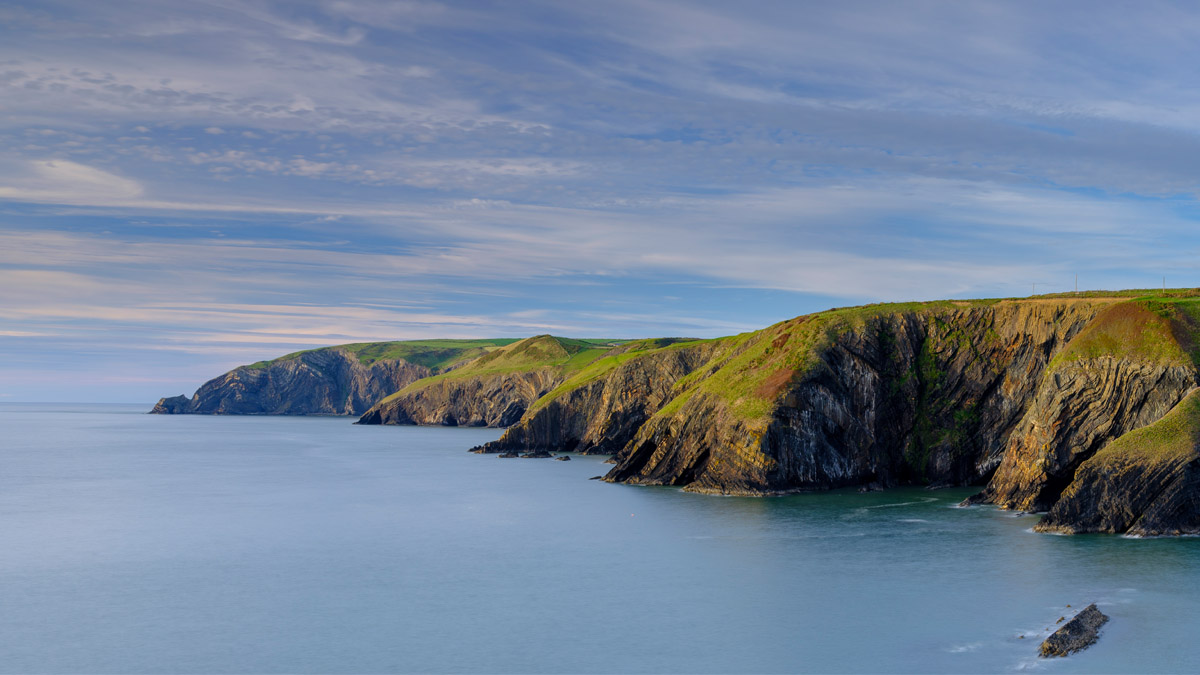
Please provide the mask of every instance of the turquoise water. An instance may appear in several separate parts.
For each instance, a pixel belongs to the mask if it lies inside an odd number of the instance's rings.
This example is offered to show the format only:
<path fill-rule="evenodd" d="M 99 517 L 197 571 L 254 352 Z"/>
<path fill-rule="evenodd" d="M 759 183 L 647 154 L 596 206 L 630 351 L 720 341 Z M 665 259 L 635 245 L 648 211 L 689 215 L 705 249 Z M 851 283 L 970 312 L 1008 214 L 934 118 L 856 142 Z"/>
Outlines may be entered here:
<path fill-rule="evenodd" d="M 1031 533 L 1033 519 L 986 508 L 952 508 L 970 490 L 900 490 L 864 495 L 848 492 L 767 499 L 723 498 L 587 481 L 610 467 L 597 458 L 576 457 L 570 462 L 507 459 L 469 454 L 463 449 L 498 436 L 497 430 L 359 427 L 344 418 L 149 416 L 139 407 L 55 406 L 0 404 L 0 672 L 836 672 L 1194 672 L 1200 670 L 1200 647 L 1196 642 L 1200 539 L 1133 540 L 1114 537 L 1056 537 Z M 1058 617 L 1094 601 L 1112 618 L 1096 647 L 1068 659 L 1038 661 L 1036 645 Z"/>

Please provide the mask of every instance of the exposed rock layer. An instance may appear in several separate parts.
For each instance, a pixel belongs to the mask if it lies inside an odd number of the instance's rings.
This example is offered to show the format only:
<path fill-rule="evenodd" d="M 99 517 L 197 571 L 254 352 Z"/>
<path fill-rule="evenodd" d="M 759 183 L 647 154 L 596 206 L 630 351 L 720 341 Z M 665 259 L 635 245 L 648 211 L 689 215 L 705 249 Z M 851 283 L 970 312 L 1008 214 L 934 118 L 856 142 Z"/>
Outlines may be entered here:
<path fill-rule="evenodd" d="M 1062 300 L 875 312 L 848 328 L 829 323 L 814 329 L 805 316 L 746 337 L 681 346 L 636 357 L 608 373 L 542 400 L 499 440 L 475 450 L 481 452 L 528 452 L 571 451 L 614 454 L 616 465 L 604 480 L 639 484 L 675 485 L 702 492 L 761 495 L 869 484 L 988 485 L 975 500 L 1033 512 L 1053 508 L 1069 485 L 1067 496 L 1046 519 L 1045 530 L 1178 533 L 1200 526 L 1200 461 L 1194 454 L 1160 466 L 1133 462 L 1119 479 L 1086 463 L 1111 441 L 1163 418 L 1198 382 L 1177 318 L 1129 302 Z M 786 352 L 794 344 L 812 345 L 813 361 L 772 359 L 771 352 Z M 736 367 L 750 374 L 758 388 L 737 396 L 738 378 L 722 376 Z M 766 401 L 763 415 L 744 414 L 750 394 Z"/>
<path fill-rule="evenodd" d="M 239 367 L 204 384 L 190 399 L 180 396 L 161 399 L 151 412 L 162 414 L 302 414 L 359 415 L 385 396 L 431 374 L 430 368 L 398 359 L 383 359 L 366 366 L 354 355 L 338 348 L 330 348 L 301 353 L 294 358 L 273 361 L 262 367 Z"/>
<path fill-rule="evenodd" d="M 439 380 L 414 391 L 402 393 L 373 407 L 362 416 L 358 424 L 400 424 L 507 427 L 517 422 L 533 402 L 562 382 L 563 376 L 553 369 L 544 367 L 529 371 Z"/>
<path fill-rule="evenodd" d="M 756 332 L 709 341 L 642 341 L 622 346 L 539 336 L 491 351 L 450 376 L 433 377 L 390 396 L 363 416 L 362 423 L 512 426 L 500 439 L 474 450 L 512 456 L 546 456 L 555 450 L 614 455 L 615 466 L 604 480 L 726 494 L 761 495 L 852 486 L 987 484 L 973 501 L 1032 511 L 1051 510 L 1039 529 L 1066 532 L 1180 533 L 1200 530 L 1200 401 L 1184 426 L 1171 411 L 1185 407 L 1187 393 L 1197 386 L 1199 300 L 1177 306 L 1172 299 L 1104 299 L 950 302 L 853 308 L 800 317 Z M 431 372 L 403 361 L 366 366 L 334 348 L 255 368 L 241 368 L 207 384 L 191 399 L 178 397 L 160 400 L 155 412 L 351 413 Z M 1137 434 L 1172 419 L 1171 434 Z M 1172 438 L 1168 453 L 1151 440 Z M 1110 445 L 1139 452 L 1105 453 Z"/>
<path fill-rule="evenodd" d="M 1194 390 L 1165 417 L 1154 424 L 1121 437 L 1082 464 L 1074 475 L 1074 479 L 1048 513 L 1035 527 L 1038 531 L 1064 533 L 1105 532 L 1142 536 L 1200 534 L 1200 390 Z"/>
<path fill-rule="evenodd" d="M 1046 639 L 1041 645 L 1039 650 L 1041 657 L 1062 657 L 1087 648 L 1097 640 L 1100 628 L 1108 621 L 1109 617 L 1100 612 L 1095 604 L 1091 604 L 1066 623 Z"/>
<path fill-rule="evenodd" d="M 508 430 L 499 440 L 473 450 L 486 453 L 570 451 L 586 454 L 615 454 L 623 448 L 646 420 L 667 402 L 676 383 L 711 358 L 716 348 L 715 343 L 700 343 L 657 350 L 622 363 L 603 376 L 557 396 L 529 413 L 518 425 Z"/>
<path fill-rule="evenodd" d="M 1008 436 L 1021 418 L 1040 377 L 1053 355 L 1095 315 L 1096 307 L 1088 303 L 1012 304 L 935 312 L 908 312 L 878 315 L 839 336 L 819 354 L 816 366 L 781 389 L 767 417 L 748 420 L 731 413 L 728 401 L 709 393 L 692 396 L 675 414 L 656 416 L 641 428 L 606 479 L 633 483 L 684 485 L 690 490 L 731 494 L 767 494 L 881 482 L 886 485 L 916 482 L 938 485 L 959 485 L 983 481 L 1000 462 Z M 791 328 L 784 328 L 778 336 L 769 333 L 762 338 L 779 340 Z"/>
<path fill-rule="evenodd" d="M 1043 382 L 1029 411 L 1011 437 L 1002 463 L 985 494 L 987 501 L 1009 508 L 1030 511 L 1048 511 L 1075 476 L 1076 469 L 1110 441 L 1128 432 L 1154 422 L 1168 413 L 1196 383 L 1194 368 L 1179 365 L 1147 364 L 1107 357 L 1074 362 L 1049 374 Z"/>

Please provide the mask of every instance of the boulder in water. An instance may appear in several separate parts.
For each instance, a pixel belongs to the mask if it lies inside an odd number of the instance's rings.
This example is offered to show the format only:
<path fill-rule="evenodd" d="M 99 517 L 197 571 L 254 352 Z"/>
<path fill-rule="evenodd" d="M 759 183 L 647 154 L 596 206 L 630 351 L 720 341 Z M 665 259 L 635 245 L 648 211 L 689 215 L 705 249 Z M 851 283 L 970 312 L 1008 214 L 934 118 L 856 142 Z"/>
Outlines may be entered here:
<path fill-rule="evenodd" d="M 1100 612 L 1094 603 L 1087 607 L 1047 638 L 1040 646 L 1040 656 L 1045 657 L 1066 656 L 1074 652 L 1082 650 L 1088 647 L 1096 641 L 1100 629 L 1110 618 Z"/>

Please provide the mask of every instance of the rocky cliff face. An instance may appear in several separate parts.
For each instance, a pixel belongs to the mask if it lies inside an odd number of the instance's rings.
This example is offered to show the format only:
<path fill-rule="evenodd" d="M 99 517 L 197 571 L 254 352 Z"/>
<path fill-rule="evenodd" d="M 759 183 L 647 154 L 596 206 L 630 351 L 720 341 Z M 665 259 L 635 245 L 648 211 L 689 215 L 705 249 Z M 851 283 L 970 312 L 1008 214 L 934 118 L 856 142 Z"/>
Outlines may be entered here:
<path fill-rule="evenodd" d="M 1036 383 L 1052 356 L 1095 315 L 1096 307 L 1088 302 L 1044 305 L 1004 305 L 879 314 L 829 340 L 829 344 L 815 350 L 816 363 L 803 374 L 784 373 L 773 391 L 760 389 L 754 392 L 770 398 L 766 414 L 753 418 L 737 414 L 728 398 L 701 387 L 675 414 L 655 416 L 641 429 L 608 480 L 637 483 L 685 485 L 689 490 L 730 494 L 764 494 L 829 488 L 875 482 L 887 485 L 915 482 L 956 486 L 984 480 L 1000 461 L 1008 435 L 1021 418 Z M 804 324 L 781 324 L 758 338 L 781 350 L 804 337 Z"/>
<path fill-rule="evenodd" d="M 180 396 L 161 399 L 151 412 L 162 414 L 306 414 L 359 415 L 385 396 L 431 373 L 431 369 L 402 360 L 386 359 L 365 365 L 353 354 L 337 347 L 301 353 L 294 358 L 273 361 L 261 367 L 240 367 L 206 383 L 190 399 Z"/>
<path fill-rule="evenodd" d="M 373 407 L 362 416 L 358 424 L 399 424 L 506 427 L 516 423 L 532 403 L 562 382 L 564 376 L 552 368 L 542 367 L 533 370 L 436 381 L 412 392 L 406 392 Z"/>
<path fill-rule="evenodd" d="M 669 400 L 676 384 L 710 359 L 718 347 L 715 343 L 701 343 L 658 349 L 616 365 L 606 373 L 561 393 L 529 412 L 519 425 L 509 429 L 499 440 L 473 450 L 484 453 L 572 451 L 587 454 L 615 454 L 623 448 L 647 419 Z"/>
<path fill-rule="evenodd" d="M 1061 532 L 1175 533 L 1200 531 L 1200 398 L 1188 394 L 1200 384 L 1200 289 L 1152 296 L 918 303 L 851 308 L 804 316 L 751 333 L 708 341 L 650 340 L 622 345 L 542 336 L 487 346 L 451 373 L 433 371 L 401 360 L 364 365 L 354 354 L 325 349 L 234 371 L 207 384 L 192 398 L 163 398 L 154 412 L 299 413 L 354 413 L 394 390 L 362 417 L 362 423 L 511 426 L 499 440 L 473 450 L 498 453 L 570 451 L 613 455 L 615 464 L 605 481 L 680 486 L 692 491 L 744 495 L 765 495 L 867 484 L 986 485 L 970 502 L 1049 513 L 1039 528 Z"/>
<path fill-rule="evenodd" d="M 1197 385 L 1193 322 L 1179 309 L 1151 302 L 1063 300 L 863 308 L 798 318 L 752 334 L 652 351 L 636 356 L 601 375 L 574 379 L 539 401 L 501 439 L 476 450 L 482 452 L 543 452 L 571 450 L 615 455 L 616 465 L 604 480 L 638 484 L 683 486 L 686 490 L 726 494 L 761 495 L 869 484 L 987 485 L 975 500 L 1011 508 L 1050 512 L 1043 526 L 1057 531 L 1180 532 L 1200 523 L 1199 430 L 1170 462 L 1128 456 L 1116 463 L 1101 450 L 1163 418 Z"/>
<path fill-rule="evenodd" d="M 1048 374 L 1038 391 L 1032 406 L 1010 438 L 1003 462 L 984 494 L 984 500 L 1011 509 L 1040 512 L 1048 510 L 1058 499 L 1062 491 L 1073 479 L 1077 468 L 1108 443 L 1127 432 L 1154 422 L 1171 410 L 1195 384 L 1195 373 L 1191 367 L 1141 363 L 1108 357 L 1078 361 Z"/>
<path fill-rule="evenodd" d="M 1200 390 L 1194 390 L 1159 422 L 1124 435 L 1081 464 L 1060 498 L 1035 528 L 1042 532 L 1075 533 L 1092 532 L 1125 533 L 1141 536 L 1191 534 L 1200 534 Z"/>
<path fill-rule="evenodd" d="M 607 354 L 620 352 L 630 347 L 598 341 L 577 340 L 546 335 L 540 335 L 513 342 L 465 364 L 454 372 L 420 381 L 399 391 L 376 404 L 359 420 L 359 424 L 410 424 L 507 427 L 517 422 L 534 402 L 584 367 Z"/>

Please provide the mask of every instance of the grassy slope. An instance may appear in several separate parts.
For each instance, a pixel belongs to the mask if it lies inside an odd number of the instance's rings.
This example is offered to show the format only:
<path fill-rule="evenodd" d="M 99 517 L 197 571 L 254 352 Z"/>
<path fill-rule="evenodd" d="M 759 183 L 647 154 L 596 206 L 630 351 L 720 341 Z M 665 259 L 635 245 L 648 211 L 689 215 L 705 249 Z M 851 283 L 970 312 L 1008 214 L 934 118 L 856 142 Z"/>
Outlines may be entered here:
<path fill-rule="evenodd" d="M 701 343 L 706 341 L 684 338 L 653 338 L 627 342 L 618 348 L 609 350 L 577 370 L 563 383 L 537 401 L 531 408 L 533 412 L 555 398 L 569 393 L 589 383 L 600 379 L 623 363 L 651 354 L 671 349 L 677 349 Z"/>
<path fill-rule="evenodd" d="M 1051 370 L 1078 360 L 1107 356 L 1156 364 L 1179 365 L 1200 364 L 1200 298 L 1176 293 L 1143 295 L 1113 305 L 1105 310 L 1074 339 L 1051 363 Z"/>
<path fill-rule="evenodd" d="M 765 420 L 776 404 L 777 398 L 791 383 L 809 373 L 820 364 L 820 354 L 840 336 L 849 331 L 862 328 L 868 320 L 885 315 L 923 311 L 952 310 L 967 306 L 995 304 L 996 300 L 878 304 L 829 310 L 788 320 L 762 330 L 721 339 L 727 343 L 716 358 L 723 361 L 717 370 L 699 369 L 677 384 L 678 395 L 657 414 L 665 416 L 675 414 L 693 395 L 706 394 L 721 398 L 735 417 L 748 421 Z"/>
<path fill-rule="evenodd" d="M 882 316 L 911 312 L 949 312 L 968 307 L 993 305 L 1002 302 L 1039 302 L 1079 298 L 1093 299 L 1116 298 L 1132 300 L 1113 306 L 1122 307 L 1097 326 L 1089 338 L 1073 341 L 1074 350 L 1060 358 L 1069 359 L 1101 353 L 1175 362 L 1200 361 L 1200 338 L 1200 334 L 1191 327 L 1200 325 L 1200 289 L 1169 289 L 1165 291 L 1141 290 L 1099 291 L 1028 298 L 892 303 L 833 309 L 791 319 L 760 330 L 712 340 L 718 347 L 711 366 L 694 371 L 675 385 L 676 395 L 655 415 L 668 416 L 675 414 L 696 394 L 720 397 L 734 416 L 747 421 L 766 420 L 777 403 L 778 396 L 791 384 L 820 365 L 820 353 L 846 332 L 862 328 L 869 320 Z M 625 352 L 600 358 L 534 404 L 532 411 L 544 406 L 551 400 L 599 378 L 623 362 L 654 353 L 663 347 L 636 348 L 636 343 Z M 665 348 L 680 348 L 688 343 L 679 343 Z"/>
<path fill-rule="evenodd" d="M 437 370 L 447 368 L 463 361 L 476 358 L 498 348 L 517 342 L 516 338 L 498 339 L 443 339 L 366 343 L 356 343 L 296 352 L 270 360 L 256 362 L 245 367 L 253 369 L 262 369 L 273 363 L 294 359 L 303 354 L 324 349 L 341 349 L 356 355 L 361 363 L 368 366 L 380 360 L 400 359 Z"/>
<path fill-rule="evenodd" d="M 680 380 L 674 387 L 676 394 L 655 416 L 675 415 L 692 396 L 701 393 L 714 395 L 724 400 L 735 415 L 745 420 L 766 419 L 773 408 L 780 393 L 793 381 L 818 365 L 820 353 L 841 334 L 864 325 L 869 319 L 883 315 L 915 311 L 950 310 L 971 306 L 995 304 L 1001 300 L 968 300 L 881 304 L 835 309 L 794 318 L 758 331 L 704 341 L 690 340 L 664 344 L 660 341 L 645 340 L 629 343 L 623 350 L 609 354 L 587 366 L 534 404 L 531 412 L 543 407 L 556 398 L 603 377 L 622 363 L 670 349 L 678 349 L 704 342 L 714 343 L 717 349 L 709 367 L 699 368 Z"/>
<path fill-rule="evenodd" d="M 1155 423 L 1127 433 L 1110 443 L 1081 466 L 1080 471 L 1099 470 L 1111 475 L 1117 475 L 1132 468 L 1143 469 L 1165 464 L 1185 462 L 1195 458 L 1200 440 L 1200 389 L 1189 394 L 1166 415 Z M 1063 496 L 1069 496 L 1073 486 Z"/>
<path fill-rule="evenodd" d="M 384 399 L 381 403 L 441 381 L 528 371 L 540 368 L 555 368 L 568 375 L 582 369 L 605 354 L 618 348 L 623 341 L 615 340 L 583 340 L 541 335 L 514 342 L 501 348 L 494 349 L 457 369 L 420 380 Z"/>

